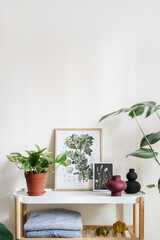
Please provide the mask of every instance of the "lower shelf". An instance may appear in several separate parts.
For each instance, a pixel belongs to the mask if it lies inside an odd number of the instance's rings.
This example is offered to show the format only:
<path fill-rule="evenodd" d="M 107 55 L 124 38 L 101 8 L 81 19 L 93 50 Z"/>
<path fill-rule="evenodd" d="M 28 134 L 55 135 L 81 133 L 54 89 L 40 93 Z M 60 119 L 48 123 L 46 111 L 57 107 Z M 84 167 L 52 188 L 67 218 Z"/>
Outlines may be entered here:
<path fill-rule="evenodd" d="M 97 227 L 99 227 L 100 226 L 86 225 L 84 227 L 83 225 L 82 236 L 83 237 L 77 238 L 71 238 L 74 240 L 85 240 L 89 238 L 93 238 L 98 240 L 98 239 L 102 238 L 106 238 L 108 240 L 115 240 L 113 239 L 120 240 L 139 240 L 139 237 L 138 239 L 133 231 L 133 227 L 132 226 L 128 226 L 126 231 L 122 234 L 118 233 L 115 233 L 111 226 L 106 226 L 112 229 L 111 230 L 110 233 L 106 236 L 105 237 L 101 236 L 96 236 L 96 234 L 95 232 Z M 66 240 L 66 238 L 31 238 L 21 237 L 20 240 L 47 240 L 45 239 L 53 240 L 57 240 L 61 239 L 62 240 Z"/>

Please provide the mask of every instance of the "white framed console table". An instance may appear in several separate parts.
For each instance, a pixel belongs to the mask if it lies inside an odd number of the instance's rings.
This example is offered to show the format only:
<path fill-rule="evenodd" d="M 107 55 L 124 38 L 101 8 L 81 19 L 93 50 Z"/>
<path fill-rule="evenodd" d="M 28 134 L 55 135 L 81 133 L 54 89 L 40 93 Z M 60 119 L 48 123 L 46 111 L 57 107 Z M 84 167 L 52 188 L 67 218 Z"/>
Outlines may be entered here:
<path fill-rule="evenodd" d="M 44 238 L 26 238 L 24 230 L 24 224 L 27 218 L 27 205 L 32 204 L 133 204 L 133 226 L 127 226 L 127 230 L 123 234 L 115 233 L 112 228 L 110 232 L 105 238 L 108 240 L 144 240 L 144 199 L 145 193 L 141 192 L 134 194 L 130 194 L 122 193 L 122 197 L 111 197 L 109 192 L 104 192 L 82 191 L 55 191 L 51 189 L 46 189 L 45 195 L 41 196 L 28 196 L 26 190 L 21 190 L 14 193 L 15 199 L 15 229 L 16 239 L 23 240 L 47 240 Z M 88 238 L 96 238 L 96 240 L 99 240 L 100 237 L 96 236 L 95 230 L 98 226 L 89 225 L 85 225 L 83 229 L 81 238 L 75 238 L 72 240 L 88 240 Z M 139 222 L 139 234 L 137 237 L 137 225 Z M 47 238 L 47 239 L 52 240 L 56 240 L 59 238 Z M 61 240 L 66 240 L 66 238 L 61 238 Z"/>

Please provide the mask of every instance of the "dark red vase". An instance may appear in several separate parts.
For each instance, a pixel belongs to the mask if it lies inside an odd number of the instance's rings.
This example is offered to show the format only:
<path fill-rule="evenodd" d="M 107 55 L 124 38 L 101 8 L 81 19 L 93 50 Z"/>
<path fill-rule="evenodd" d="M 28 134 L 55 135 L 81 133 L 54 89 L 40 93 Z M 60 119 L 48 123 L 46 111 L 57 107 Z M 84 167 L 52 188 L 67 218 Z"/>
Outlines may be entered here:
<path fill-rule="evenodd" d="M 121 180 L 121 176 L 119 175 L 115 175 L 111 177 L 113 178 L 107 182 L 106 185 L 107 189 L 111 191 L 111 196 L 121 196 L 121 192 L 125 190 L 127 187 L 127 186 L 126 182 L 125 182 Z"/>

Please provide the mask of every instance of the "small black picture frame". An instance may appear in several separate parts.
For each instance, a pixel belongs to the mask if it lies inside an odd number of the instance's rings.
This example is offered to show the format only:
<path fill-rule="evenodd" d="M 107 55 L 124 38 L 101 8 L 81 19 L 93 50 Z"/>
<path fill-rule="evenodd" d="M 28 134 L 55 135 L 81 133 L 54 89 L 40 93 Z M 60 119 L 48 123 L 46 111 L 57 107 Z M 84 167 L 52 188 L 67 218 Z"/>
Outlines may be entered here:
<path fill-rule="evenodd" d="M 114 174 L 114 163 L 112 162 L 96 162 L 98 163 L 93 163 L 93 191 L 108 191 L 106 187 L 106 182 L 111 179 L 113 174 Z"/>

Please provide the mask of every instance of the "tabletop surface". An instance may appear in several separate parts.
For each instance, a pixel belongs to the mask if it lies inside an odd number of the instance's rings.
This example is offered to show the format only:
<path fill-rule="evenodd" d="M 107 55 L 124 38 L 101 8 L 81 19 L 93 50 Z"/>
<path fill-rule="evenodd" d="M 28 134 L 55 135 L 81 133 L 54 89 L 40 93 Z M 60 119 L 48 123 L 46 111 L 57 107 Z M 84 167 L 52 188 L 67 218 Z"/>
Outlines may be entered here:
<path fill-rule="evenodd" d="M 20 202 L 26 204 L 119 204 L 128 203 L 128 204 L 132 203 L 137 203 L 139 202 L 139 198 L 145 196 L 145 193 L 141 191 L 135 194 L 127 194 L 123 192 L 121 197 L 111 197 L 110 192 L 80 191 L 56 191 L 52 189 L 47 189 L 44 191 L 46 191 L 44 195 L 40 196 L 28 196 L 27 192 L 24 190 L 16 191 L 14 194 L 15 197 L 19 197 L 20 198 Z"/>

